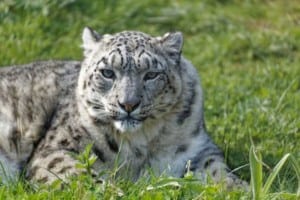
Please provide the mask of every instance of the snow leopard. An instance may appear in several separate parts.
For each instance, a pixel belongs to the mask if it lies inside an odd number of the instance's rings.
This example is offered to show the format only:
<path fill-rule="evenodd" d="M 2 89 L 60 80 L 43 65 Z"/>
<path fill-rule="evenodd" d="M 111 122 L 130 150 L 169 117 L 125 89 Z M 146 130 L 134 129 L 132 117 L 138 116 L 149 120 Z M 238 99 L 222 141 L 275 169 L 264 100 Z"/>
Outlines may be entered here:
<path fill-rule="evenodd" d="M 104 170 L 111 169 L 118 165 L 118 176 L 127 176 L 134 181 L 146 174 L 150 168 L 157 175 L 165 174 L 174 177 L 183 177 L 188 171 L 193 172 L 198 179 L 204 182 L 209 178 L 215 182 L 225 181 L 228 186 L 245 184 L 231 172 L 225 163 L 222 151 L 214 143 L 208 135 L 205 127 L 203 107 L 203 94 L 197 70 L 182 54 L 183 36 L 181 32 L 167 33 L 163 36 L 155 37 L 142 32 L 134 31 L 125 31 L 113 34 L 99 34 L 87 26 L 83 31 L 82 37 L 83 61 L 41 61 L 28 64 L 3 67 L 0 68 L 0 158 L 1 165 L 0 176 L 3 180 L 16 179 L 22 172 L 29 181 L 49 184 L 58 179 L 66 180 L 70 176 L 75 176 L 85 172 L 77 167 L 78 160 L 73 156 L 82 153 L 88 144 L 92 144 L 92 153 L 98 158 L 92 167 L 94 173 L 99 173 Z"/>

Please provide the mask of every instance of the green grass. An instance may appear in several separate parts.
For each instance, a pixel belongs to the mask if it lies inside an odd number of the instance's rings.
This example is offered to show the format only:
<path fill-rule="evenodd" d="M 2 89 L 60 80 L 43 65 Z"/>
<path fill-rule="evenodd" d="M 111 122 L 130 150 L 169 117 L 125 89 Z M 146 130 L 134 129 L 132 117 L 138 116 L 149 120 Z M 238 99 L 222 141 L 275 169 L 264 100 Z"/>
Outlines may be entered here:
<path fill-rule="evenodd" d="M 84 26 L 90 26 L 102 33 L 110 33 L 130 29 L 139 30 L 155 35 L 162 35 L 164 32 L 178 30 L 182 31 L 185 37 L 184 54 L 197 68 L 202 79 L 202 83 L 205 93 L 205 113 L 207 127 L 213 139 L 223 149 L 228 163 L 232 169 L 247 165 L 236 172 L 247 181 L 256 176 L 257 180 L 252 186 L 257 188 L 256 192 L 246 192 L 237 190 L 227 191 L 220 185 L 203 185 L 189 177 L 182 179 L 171 179 L 167 177 L 153 177 L 149 180 L 141 179 L 136 184 L 110 177 L 111 183 L 102 187 L 93 183 L 89 177 L 83 176 L 73 181 L 62 190 L 58 186 L 44 187 L 19 182 L 11 185 L 0 186 L 0 199 L 81 199 L 118 198 L 116 187 L 123 189 L 123 199 L 252 199 L 258 194 L 260 198 L 285 199 L 295 199 L 298 191 L 300 152 L 300 47 L 300 3 L 296 0 L 277 0 L 271 1 L 247 0 L 243 1 L 231 0 L 175 1 L 147 0 L 142 1 L 132 0 L 92 0 L 88 1 L 80 0 L 1 0 L 0 5 L 0 66 L 24 63 L 36 60 L 55 59 L 82 59 L 81 40 L 81 33 Z M 250 150 L 252 144 L 251 140 L 260 151 L 264 165 L 260 159 L 256 162 Z M 275 166 L 287 154 L 294 159 L 287 159 L 279 171 Z M 263 187 L 266 182 L 271 185 L 266 194 Z M 250 170 L 249 161 L 256 170 Z"/>

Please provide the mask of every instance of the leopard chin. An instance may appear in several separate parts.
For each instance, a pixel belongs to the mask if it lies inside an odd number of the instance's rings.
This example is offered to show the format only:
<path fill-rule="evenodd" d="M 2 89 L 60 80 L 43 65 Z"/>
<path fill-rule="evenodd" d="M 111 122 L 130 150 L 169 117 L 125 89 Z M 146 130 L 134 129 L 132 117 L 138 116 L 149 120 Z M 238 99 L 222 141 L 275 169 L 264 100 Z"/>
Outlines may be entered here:
<path fill-rule="evenodd" d="M 138 120 L 130 118 L 126 118 L 128 119 L 119 120 L 115 120 L 114 123 L 114 125 L 116 129 L 123 133 L 131 132 L 135 132 L 141 128 L 142 124 L 142 122 Z"/>

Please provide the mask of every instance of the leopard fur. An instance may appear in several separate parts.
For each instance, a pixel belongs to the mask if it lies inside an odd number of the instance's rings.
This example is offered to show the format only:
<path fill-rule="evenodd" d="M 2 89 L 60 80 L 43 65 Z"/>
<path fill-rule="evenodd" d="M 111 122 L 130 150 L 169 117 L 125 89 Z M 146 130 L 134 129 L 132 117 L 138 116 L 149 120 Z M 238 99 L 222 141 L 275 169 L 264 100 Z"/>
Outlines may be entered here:
<path fill-rule="evenodd" d="M 127 176 L 134 181 L 147 173 L 147 169 L 151 168 L 157 175 L 164 173 L 176 177 L 183 177 L 187 170 L 187 163 L 190 163 L 189 168 L 201 180 L 205 181 L 209 175 L 216 183 L 225 179 L 230 186 L 244 183 L 230 172 L 224 161 L 222 153 L 206 133 L 203 112 L 203 96 L 199 77 L 196 70 L 191 63 L 182 56 L 183 36 L 178 32 L 165 34 L 161 37 L 153 37 L 141 32 L 131 31 L 126 31 L 114 34 L 100 35 L 90 28 L 85 28 L 82 35 L 83 40 L 84 58 L 83 62 L 71 61 L 53 61 L 37 62 L 21 66 L 4 67 L 0 69 L 0 149 L 0 160 L 3 167 L 0 174 L 5 181 L 4 174 L 15 179 L 22 170 L 26 170 L 26 176 L 29 180 L 50 183 L 59 178 L 64 179 L 68 176 L 84 173 L 76 167 L 77 160 L 71 154 L 78 154 L 83 151 L 88 144 L 93 143 L 93 152 L 98 158 L 93 167 L 94 173 L 113 168 L 116 163 L 120 166 L 118 172 L 119 176 Z"/>

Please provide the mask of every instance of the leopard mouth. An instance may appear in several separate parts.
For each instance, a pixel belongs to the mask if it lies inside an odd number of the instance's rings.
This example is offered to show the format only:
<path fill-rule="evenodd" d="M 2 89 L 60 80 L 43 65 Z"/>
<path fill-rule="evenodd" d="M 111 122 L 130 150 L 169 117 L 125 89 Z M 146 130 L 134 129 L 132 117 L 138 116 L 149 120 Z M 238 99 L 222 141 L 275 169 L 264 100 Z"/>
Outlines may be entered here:
<path fill-rule="evenodd" d="M 129 121 L 133 120 L 140 121 L 140 120 L 136 118 L 129 115 L 125 116 L 119 117 L 114 117 L 114 120 L 117 121 Z"/>
<path fill-rule="evenodd" d="M 121 131 L 122 132 L 133 132 L 140 128 L 143 120 L 137 119 L 131 116 L 125 116 L 127 117 L 115 118 L 114 120 L 114 124 L 115 128 Z"/>

